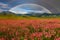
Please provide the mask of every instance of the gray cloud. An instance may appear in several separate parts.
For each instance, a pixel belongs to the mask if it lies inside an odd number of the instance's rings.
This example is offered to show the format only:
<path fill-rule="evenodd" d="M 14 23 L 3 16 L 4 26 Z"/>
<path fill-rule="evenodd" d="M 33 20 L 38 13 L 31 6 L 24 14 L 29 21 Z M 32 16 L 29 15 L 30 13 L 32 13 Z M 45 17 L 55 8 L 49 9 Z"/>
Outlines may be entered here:
<path fill-rule="evenodd" d="M 0 12 L 3 12 L 5 10 L 0 9 Z"/>
<path fill-rule="evenodd" d="M 3 4 L 5 3 L 0 2 L 0 8 L 9 8 L 8 4 Z"/>

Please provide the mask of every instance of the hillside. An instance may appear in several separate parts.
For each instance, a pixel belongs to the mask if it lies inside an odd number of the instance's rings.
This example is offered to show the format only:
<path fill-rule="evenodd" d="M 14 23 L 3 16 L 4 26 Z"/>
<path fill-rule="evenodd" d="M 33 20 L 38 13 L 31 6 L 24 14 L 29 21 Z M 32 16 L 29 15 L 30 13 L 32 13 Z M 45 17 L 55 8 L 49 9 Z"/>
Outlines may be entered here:
<path fill-rule="evenodd" d="M 47 19 L 52 18 L 60 18 L 60 14 L 50 14 L 46 13 L 42 14 L 38 13 L 34 13 L 22 14 L 17 14 L 7 11 L 8 12 L 4 12 L 0 13 L 0 19 L 26 19 L 24 18 L 29 19 L 34 19 L 39 18 L 37 19 L 43 18 L 41 19 L 45 18 L 49 18 Z"/>

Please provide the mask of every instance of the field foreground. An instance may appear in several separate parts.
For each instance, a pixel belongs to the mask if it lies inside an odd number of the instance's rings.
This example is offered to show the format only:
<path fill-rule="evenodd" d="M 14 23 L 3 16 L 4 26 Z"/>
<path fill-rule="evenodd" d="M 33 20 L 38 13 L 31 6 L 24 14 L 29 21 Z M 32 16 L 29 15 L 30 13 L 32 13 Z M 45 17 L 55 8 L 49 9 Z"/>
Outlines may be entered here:
<path fill-rule="evenodd" d="M 58 18 L 54 19 L 28 19 L 30 20 L 24 19 L 20 20 L 12 19 L 0 19 L 0 40 L 60 40 L 60 19 L 56 19 Z"/>

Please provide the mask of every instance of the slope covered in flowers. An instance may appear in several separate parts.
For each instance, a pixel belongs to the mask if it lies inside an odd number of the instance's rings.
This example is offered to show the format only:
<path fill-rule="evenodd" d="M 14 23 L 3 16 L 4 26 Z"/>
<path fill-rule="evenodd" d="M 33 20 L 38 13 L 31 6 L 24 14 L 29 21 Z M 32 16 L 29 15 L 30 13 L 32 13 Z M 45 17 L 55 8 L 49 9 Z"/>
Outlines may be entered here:
<path fill-rule="evenodd" d="M 52 19 L 46 19 L 48 18 L 42 19 L 43 18 L 39 19 L 28 19 L 30 20 L 26 19 L 18 19 L 20 20 L 16 19 L 0 19 L 0 40 L 60 40 L 60 19 L 56 18 Z"/>

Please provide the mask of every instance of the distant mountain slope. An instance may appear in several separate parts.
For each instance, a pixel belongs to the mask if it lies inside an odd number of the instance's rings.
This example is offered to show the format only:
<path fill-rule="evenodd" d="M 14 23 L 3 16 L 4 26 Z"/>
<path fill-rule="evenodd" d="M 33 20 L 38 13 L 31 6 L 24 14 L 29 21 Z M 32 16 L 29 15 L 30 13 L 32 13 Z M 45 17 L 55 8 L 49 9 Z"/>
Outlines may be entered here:
<path fill-rule="evenodd" d="M 52 16 L 50 17 L 55 16 L 53 17 L 57 16 L 60 16 L 60 14 L 54 14 L 50 13 L 52 14 L 45 13 L 41 14 L 42 13 L 36 13 L 32 12 L 25 14 L 17 14 L 7 11 L 3 11 L 5 12 L 1 12 L 0 15 L 5 15 L 12 16 L 10 15 L 14 16 L 12 15 L 19 16 L 33 16 L 37 17 L 46 16 Z"/>
<path fill-rule="evenodd" d="M 16 14 L 8 11 L 2 11 L 4 12 L 0 12 L 0 15 L 5 15 Z"/>

